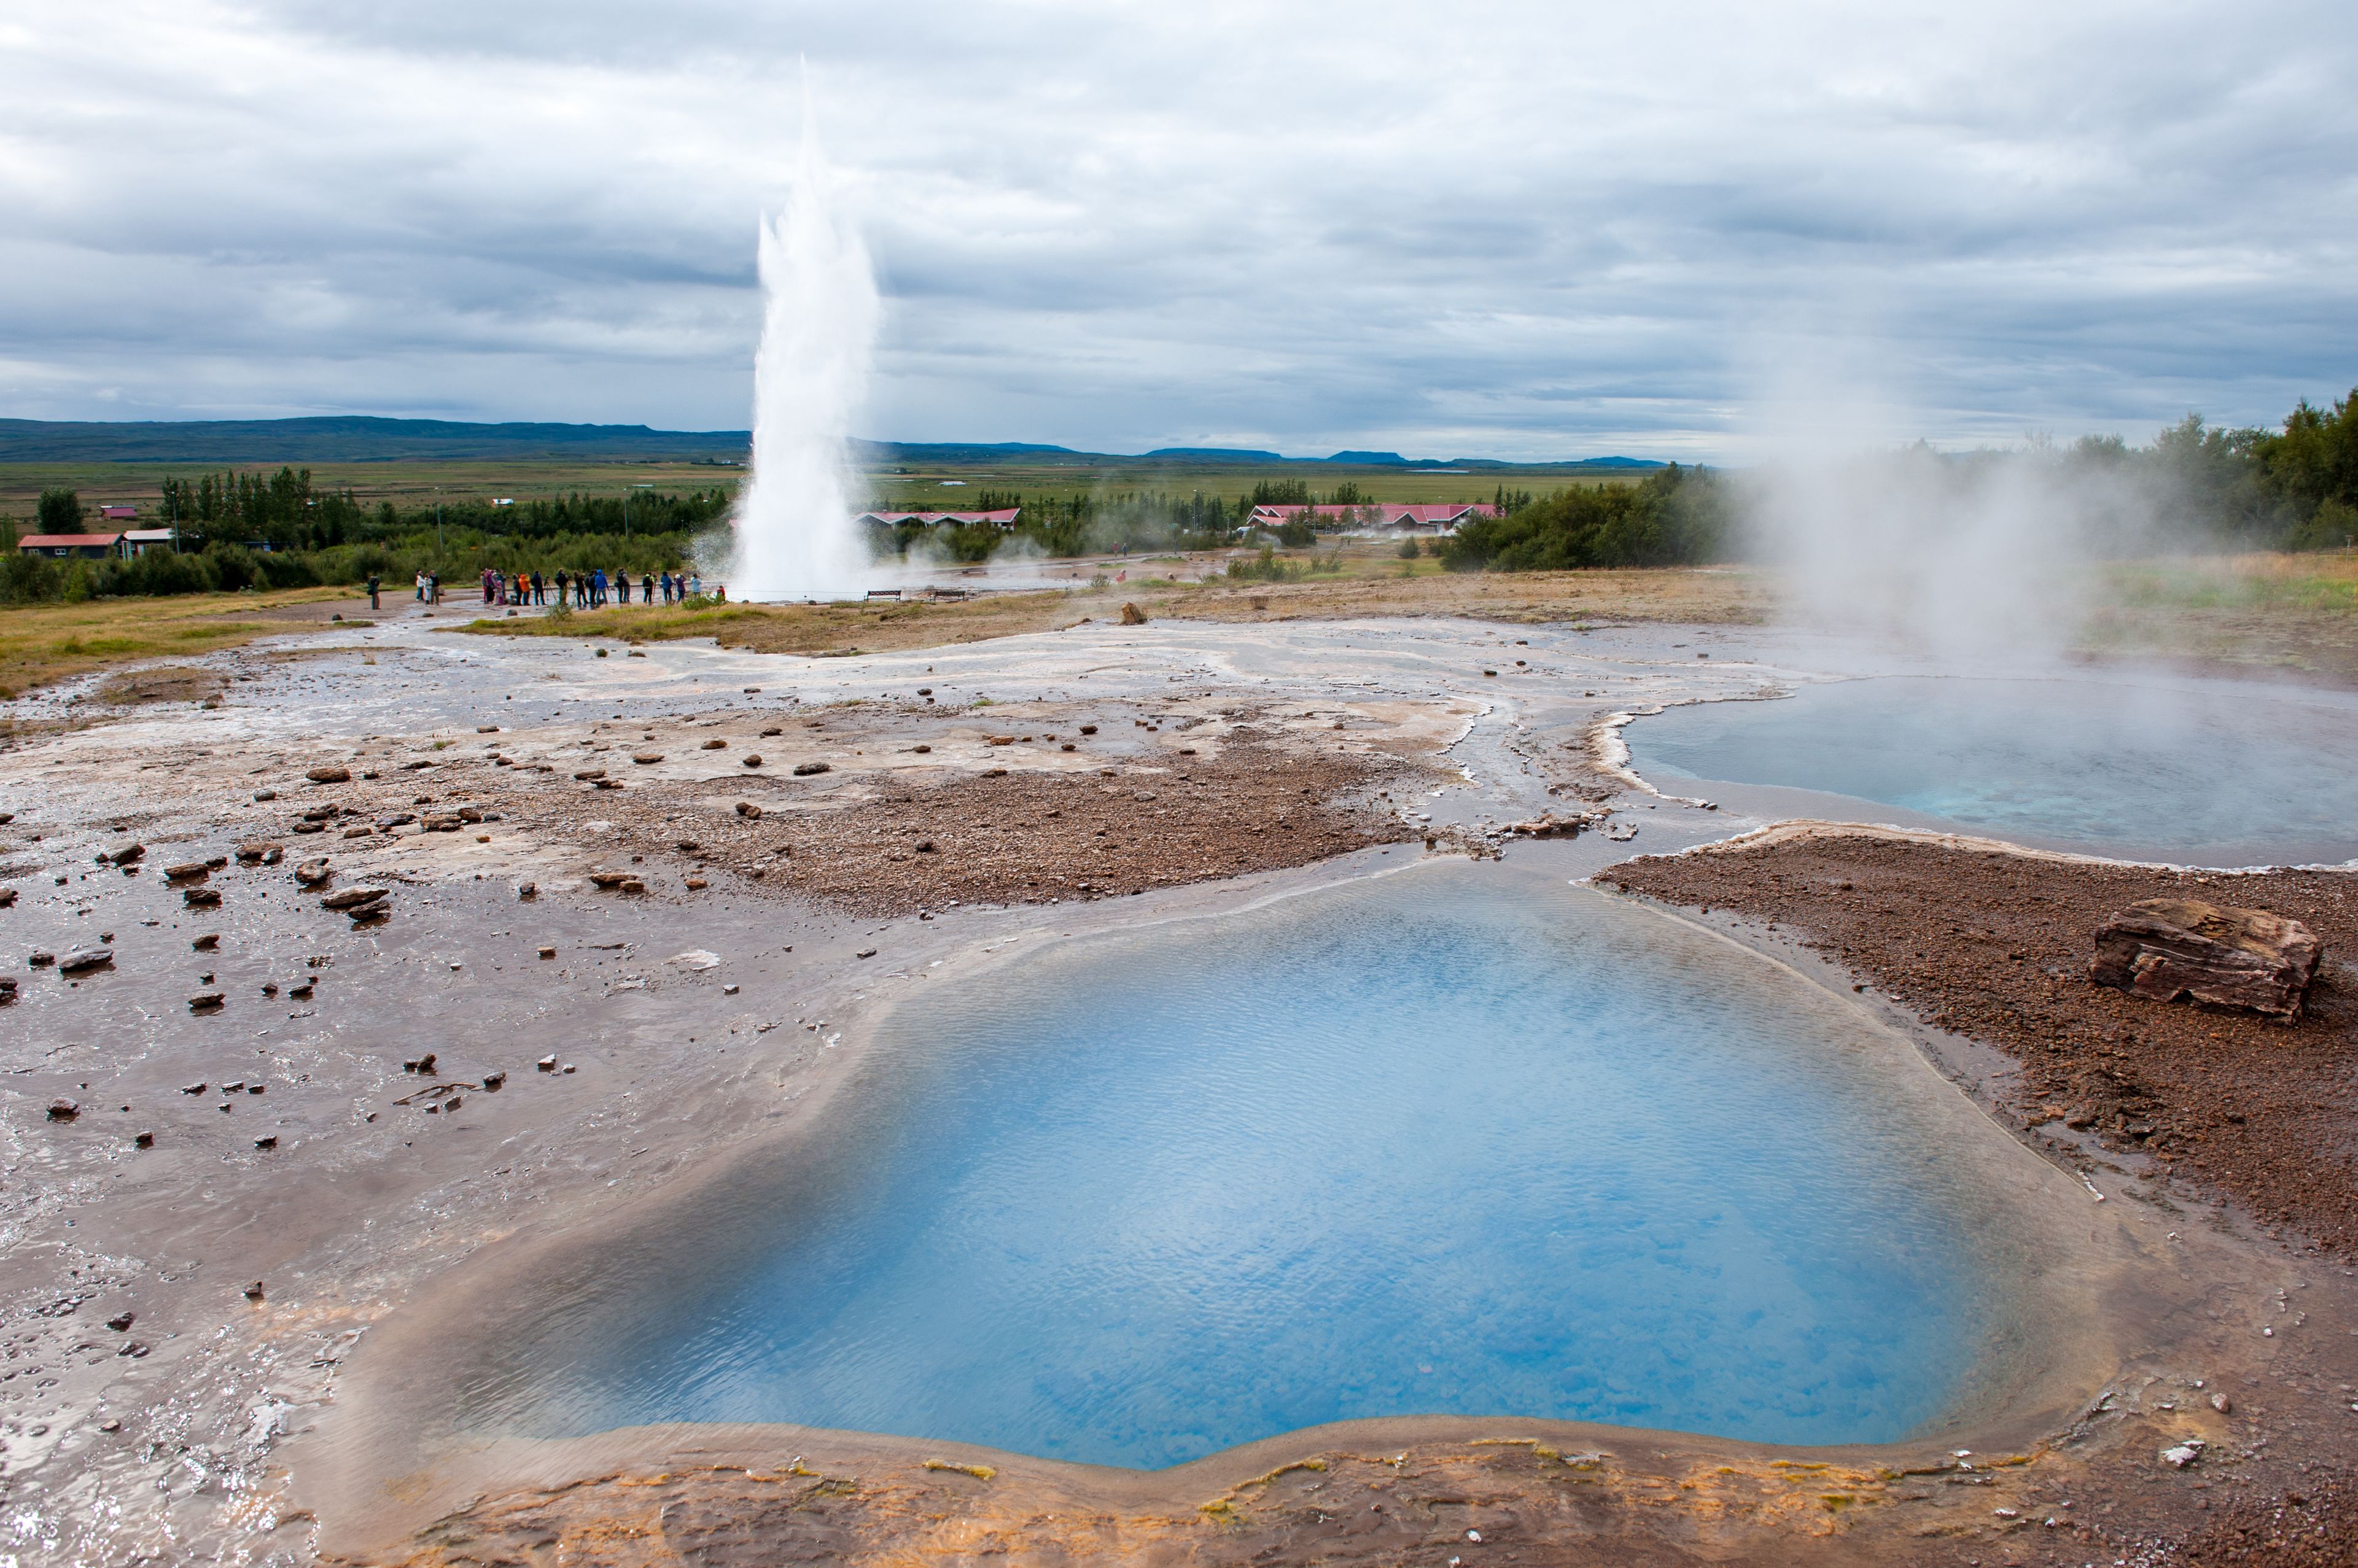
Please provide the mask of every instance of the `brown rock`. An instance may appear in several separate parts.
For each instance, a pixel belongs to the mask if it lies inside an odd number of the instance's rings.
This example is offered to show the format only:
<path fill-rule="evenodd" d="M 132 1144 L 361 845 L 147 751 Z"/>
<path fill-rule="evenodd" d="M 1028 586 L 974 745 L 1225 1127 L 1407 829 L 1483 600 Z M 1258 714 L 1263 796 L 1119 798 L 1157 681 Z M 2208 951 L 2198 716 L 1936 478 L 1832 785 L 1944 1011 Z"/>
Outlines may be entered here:
<path fill-rule="evenodd" d="M 760 768 L 763 764 L 763 758 L 758 754 L 749 754 L 741 759 L 741 765 L 750 768 Z"/>
<path fill-rule="evenodd" d="M 325 896 L 319 902 L 322 908 L 341 912 L 352 911 L 382 902 L 389 896 L 389 889 L 383 887 L 352 887 Z"/>
<path fill-rule="evenodd" d="M 2190 1000 L 2212 1005 L 2249 1009 L 2290 1022 L 2298 1017 L 2307 989 L 2320 965 L 2323 947 L 2312 932 L 2300 923 L 2262 910 L 2217 905 L 2192 899 L 2148 899 L 2133 903 L 2097 928 L 2090 979 L 2158 1001 Z"/>
<path fill-rule="evenodd" d="M 714 738 L 702 742 L 701 750 L 715 750 L 725 749 L 727 743 L 723 739 Z"/>
<path fill-rule="evenodd" d="M 652 752 L 643 752 L 633 754 L 632 760 L 635 764 L 645 765 L 659 763 L 665 759 L 663 753 Z"/>
<path fill-rule="evenodd" d="M 113 966 L 114 955 L 110 947 L 101 946 L 70 952 L 57 964 L 60 975 L 74 975 Z"/>
<path fill-rule="evenodd" d="M 323 859 L 315 859 L 298 864 L 294 874 L 298 883 L 308 886 L 326 881 L 330 874 L 328 861 Z"/>
<path fill-rule="evenodd" d="M 110 863 L 120 866 L 133 863 L 144 858 L 146 851 L 144 845 L 134 843 L 109 854 L 106 858 Z"/>
<path fill-rule="evenodd" d="M 53 1121 L 70 1121 L 76 1119 L 80 1113 L 77 1102 L 62 1097 L 53 1100 L 48 1108 L 47 1119 Z"/>
<path fill-rule="evenodd" d="M 306 774 L 307 779 L 316 784 L 335 784 L 350 782 L 351 776 L 349 769 L 339 765 L 325 765 L 308 770 Z"/>
<path fill-rule="evenodd" d="M 166 868 L 165 874 L 168 880 L 173 881 L 201 880 L 208 876 L 213 868 L 210 863 L 203 861 L 193 861 L 176 864 Z"/>
<path fill-rule="evenodd" d="M 763 808 L 755 803 L 740 801 L 735 806 L 735 812 L 741 817 L 751 820 L 762 817 Z"/>
<path fill-rule="evenodd" d="M 192 939 L 191 946 L 194 950 L 208 952 L 215 950 L 218 946 L 220 940 L 220 933 L 208 933 Z"/>
<path fill-rule="evenodd" d="M 192 909 L 219 907 L 222 902 L 222 894 L 219 890 L 204 887 L 191 887 L 184 890 L 184 904 Z"/>
<path fill-rule="evenodd" d="M 797 763 L 791 771 L 796 776 L 813 776 L 825 773 L 831 771 L 831 765 L 826 762 L 815 761 Z"/>
<path fill-rule="evenodd" d="M 189 998 L 188 1005 L 192 1013 L 216 1011 L 223 1007 L 226 999 L 223 992 L 214 991 L 198 994 Z"/>

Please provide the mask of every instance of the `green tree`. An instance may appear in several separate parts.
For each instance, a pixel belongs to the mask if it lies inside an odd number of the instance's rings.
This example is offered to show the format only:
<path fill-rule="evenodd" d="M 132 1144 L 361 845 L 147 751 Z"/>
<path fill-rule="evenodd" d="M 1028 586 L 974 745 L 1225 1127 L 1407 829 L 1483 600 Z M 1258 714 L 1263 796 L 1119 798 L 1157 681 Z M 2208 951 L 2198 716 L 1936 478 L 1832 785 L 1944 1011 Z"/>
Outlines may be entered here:
<path fill-rule="evenodd" d="M 82 508 L 77 492 L 70 489 L 45 489 L 39 494 L 38 504 L 38 532 L 46 534 L 75 534 L 82 531 L 83 522 Z"/>

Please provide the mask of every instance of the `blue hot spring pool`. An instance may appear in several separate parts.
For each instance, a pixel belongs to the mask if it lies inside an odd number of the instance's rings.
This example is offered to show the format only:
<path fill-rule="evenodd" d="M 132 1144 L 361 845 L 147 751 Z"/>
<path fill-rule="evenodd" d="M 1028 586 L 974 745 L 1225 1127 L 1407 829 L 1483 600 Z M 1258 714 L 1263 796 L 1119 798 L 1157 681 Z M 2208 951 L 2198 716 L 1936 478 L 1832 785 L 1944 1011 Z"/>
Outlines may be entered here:
<path fill-rule="evenodd" d="M 1624 730 L 1637 773 L 1671 793 L 1689 793 L 1696 782 L 1806 790 L 1844 801 L 1777 803 L 1785 815 L 1855 813 L 1859 802 L 1888 806 L 1949 827 L 2101 855 L 2217 866 L 2342 862 L 2358 855 L 2358 704 L 2343 694 L 2229 683 L 2153 685 L 2096 679 L 1877 677 L 1804 687 L 1786 699 L 1693 704 L 1636 720 Z"/>
<path fill-rule="evenodd" d="M 532 1300 L 484 1336 L 503 1348 L 466 1390 L 468 1424 L 551 1437 L 665 1421 L 777 1421 L 967 1442 L 1079 1462 L 1157 1468 L 1318 1422 L 1422 1412 L 1571 1418 L 1798 1444 L 1887 1440 L 1941 1422 L 1992 1343 L 2010 1265 L 1989 1251 L 2005 1227 L 1969 1172 L 1979 1125 L 1961 1097 L 1851 1008 L 1779 967 L 1659 914 L 1526 872 L 1453 861 L 1216 917 L 1068 942 L 954 979 L 914 982 L 815 1126 L 663 1217 L 536 1272 Z"/>

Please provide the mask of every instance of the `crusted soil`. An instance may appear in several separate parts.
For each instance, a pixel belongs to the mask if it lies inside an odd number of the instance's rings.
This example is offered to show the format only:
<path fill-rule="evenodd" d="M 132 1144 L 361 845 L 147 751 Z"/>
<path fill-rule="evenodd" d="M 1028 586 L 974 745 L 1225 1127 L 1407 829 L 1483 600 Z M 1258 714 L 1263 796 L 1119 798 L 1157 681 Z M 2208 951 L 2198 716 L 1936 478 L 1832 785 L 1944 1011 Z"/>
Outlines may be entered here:
<path fill-rule="evenodd" d="M 1304 864 L 1419 835 L 1386 798 L 1386 785 L 1424 777 L 1425 765 L 1382 750 L 1335 748 L 1330 719 L 1303 733 L 1282 730 L 1257 709 L 1206 705 L 1200 713 L 1116 704 L 1033 706 L 1002 735 L 996 712 L 866 703 L 806 718 L 804 709 L 743 710 L 592 730 L 592 738 L 551 744 L 537 737 L 422 755 L 399 743 L 362 751 L 346 782 L 288 790 L 273 838 L 292 860 L 326 853 L 341 866 L 427 836 L 436 816 L 466 808 L 457 835 L 553 848 L 569 862 L 550 872 L 623 871 L 657 897 L 698 892 L 724 876 L 741 892 L 806 899 L 858 915 L 888 917 L 953 906 L 1100 898 Z M 325 810 L 319 832 L 302 832 L 307 815 Z"/>
<path fill-rule="evenodd" d="M 2170 1170 L 2213 1184 L 2261 1218 L 2301 1232 L 2344 1259 L 2358 1257 L 2358 984 L 2347 964 L 2358 948 L 2358 875 L 2336 871 L 2174 872 L 1987 852 L 1862 835 L 1822 835 L 1713 853 L 1628 862 L 1598 879 L 1634 892 L 1772 923 L 1835 959 L 1936 1026 L 2002 1047 L 2022 1069 L 2012 1108 L 2028 1124 L 2058 1121 L 2098 1134 L 2110 1148 L 2142 1151 Z M 2127 903 L 2152 897 L 2190 897 L 2273 911 L 2309 924 L 2328 950 L 2301 1020 L 2288 1027 L 2248 1013 L 2147 1000 L 2087 979 L 2094 927 Z"/>

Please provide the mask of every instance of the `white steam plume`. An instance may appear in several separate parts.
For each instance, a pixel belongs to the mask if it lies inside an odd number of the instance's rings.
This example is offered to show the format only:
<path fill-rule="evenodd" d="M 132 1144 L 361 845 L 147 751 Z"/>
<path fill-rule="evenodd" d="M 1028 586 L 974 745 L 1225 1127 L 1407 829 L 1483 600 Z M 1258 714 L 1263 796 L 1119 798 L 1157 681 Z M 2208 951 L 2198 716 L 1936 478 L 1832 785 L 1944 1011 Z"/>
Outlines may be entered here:
<path fill-rule="evenodd" d="M 868 253 L 858 231 L 839 211 L 817 133 L 815 107 L 806 81 L 803 126 L 793 189 L 784 211 L 760 229 L 759 271 L 764 292 L 763 332 L 756 361 L 754 414 L 750 473 L 737 508 L 730 590 L 739 599 L 767 600 L 858 597 L 871 571 L 868 547 L 853 522 L 846 442 L 866 393 L 882 308 Z"/>

